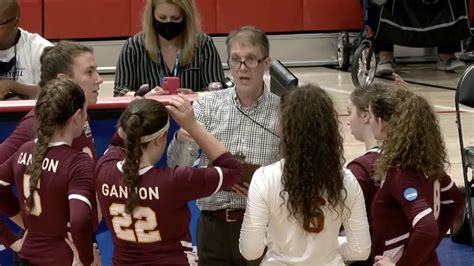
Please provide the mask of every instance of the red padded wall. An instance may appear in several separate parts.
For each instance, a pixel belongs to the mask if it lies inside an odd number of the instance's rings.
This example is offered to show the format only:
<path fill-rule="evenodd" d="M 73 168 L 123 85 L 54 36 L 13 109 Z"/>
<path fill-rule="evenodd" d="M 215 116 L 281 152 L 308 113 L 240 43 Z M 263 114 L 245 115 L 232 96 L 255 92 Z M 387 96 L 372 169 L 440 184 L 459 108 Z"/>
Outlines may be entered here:
<path fill-rule="evenodd" d="M 20 12 L 21 12 L 20 19 L 19 24 L 20 22 L 20 27 L 28 31 L 33 33 L 37 33 L 41 35 L 43 34 L 42 29 L 42 20 L 43 22 L 42 13 L 42 8 L 43 0 L 19 0 Z"/>
<path fill-rule="evenodd" d="M 52 39 L 61 39 L 68 38 L 72 39 L 95 38 L 126 37 L 130 35 L 130 0 L 44 0 L 44 37 Z"/>
<path fill-rule="evenodd" d="M 267 32 L 278 32 L 301 31 L 303 23 L 302 18 L 303 7 L 302 0 L 241 0 L 237 1 L 221 0 L 217 0 L 217 20 L 216 24 L 218 33 L 226 33 L 245 25 L 253 25 Z"/>
<path fill-rule="evenodd" d="M 360 29 L 362 25 L 363 17 L 362 9 L 358 0 L 317 0 L 303 0 L 303 29 L 307 31 L 336 31 L 354 29 Z"/>
<path fill-rule="evenodd" d="M 211 34 L 216 33 L 216 15 L 217 11 L 216 4 L 217 0 L 195 0 L 199 15 L 201 19 L 202 29 L 205 32 Z"/>
<path fill-rule="evenodd" d="M 142 16 L 145 4 L 147 0 L 130 0 L 130 34 L 131 36 L 141 31 L 142 29 L 141 23 L 142 21 Z"/>

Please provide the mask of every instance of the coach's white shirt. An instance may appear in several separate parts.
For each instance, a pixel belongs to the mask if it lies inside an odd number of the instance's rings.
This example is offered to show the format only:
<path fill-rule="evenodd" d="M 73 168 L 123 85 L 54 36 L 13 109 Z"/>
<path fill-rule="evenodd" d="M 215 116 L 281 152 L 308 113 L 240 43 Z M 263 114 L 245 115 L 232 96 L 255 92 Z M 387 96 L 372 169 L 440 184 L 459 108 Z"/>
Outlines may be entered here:
<path fill-rule="evenodd" d="M 0 61 L 7 62 L 15 56 L 17 61 L 15 66 L 8 72 L 0 76 L 0 80 L 15 80 L 23 84 L 32 85 L 36 85 L 39 83 L 41 75 L 41 67 L 40 58 L 44 48 L 52 45 L 49 41 L 37 34 L 30 33 L 20 28 L 19 28 L 21 35 L 16 45 L 5 50 L 0 50 Z"/>
<path fill-rule="evenodd" d="M 281 180 L 283 160 L 259 169 L 254 174 L 249 190 L 246 210 L 240 236 L 240 250 L 245 259 L 252 260 L 261 257 L 266 245 L 268 249 L 261 265 L 344 265 L 344 261 L 364 260 L 369 256 L 371 244 L 363 193 L 356 179 L 349 170 L 344 169 L 344 185 L 347 191 L 347 197 L 344 205 L 351 210 L 345 210 L 342 215 L 329 210 L 327 206 L 322 207 L 325 217 L 323 230 L 319 233 L 307 233 L 293 217 L 289 218 L 289 212 L 280 195 L 282 188 Z M 344 226 L 347 239 L 337 241 L 341 226 Z"/>

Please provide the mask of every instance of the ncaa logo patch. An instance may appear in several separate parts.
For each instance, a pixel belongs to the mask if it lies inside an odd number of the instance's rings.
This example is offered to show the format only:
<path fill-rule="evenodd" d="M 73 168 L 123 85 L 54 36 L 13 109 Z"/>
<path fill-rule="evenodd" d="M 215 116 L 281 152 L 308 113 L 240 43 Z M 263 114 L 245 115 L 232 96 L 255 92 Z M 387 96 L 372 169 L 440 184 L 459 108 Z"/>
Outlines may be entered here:
<path fill-rule="evenodd" d="M 415 190 L 417 189 L 411 188 L 406 188 L 403 193 L 404 197 L 407 201 L 412 201 L 416 199 L 418 195 L 417 191 Z"/>

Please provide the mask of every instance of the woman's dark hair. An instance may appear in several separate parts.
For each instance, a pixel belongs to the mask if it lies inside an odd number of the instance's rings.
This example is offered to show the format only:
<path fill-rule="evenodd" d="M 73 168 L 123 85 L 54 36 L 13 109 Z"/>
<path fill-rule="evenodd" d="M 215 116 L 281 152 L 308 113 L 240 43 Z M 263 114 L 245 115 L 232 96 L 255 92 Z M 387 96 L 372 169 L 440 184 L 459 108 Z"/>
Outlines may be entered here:
<path fill-rule="evenodd" d="M 332 100 L 324 90 L 317 86 L 309 84 L 298 88 L 291 91 L 282 98 L 280 116 L 281 139 L 280 146 L 281 154 L 284 159 L 282 182 L 284 188 L 280 195 L 283 199 L 284 193 L 288 193 L 288 199 L 286 203 L 291 215 L 295 217 L 301 224 L 305 231 L 317 233 L 324 228 L 324 214 L 321 207 L 327 203 L 335 210 L 343 206 L 345 198 L 343 183 L 343 166 L 344 162 L 343 147 L 343 139 L 340 133 L 340 126 Z"/>
<path fill-rule="evenodd" d="M 37 140 L 33 151 L 32 162 L 26 169 L 26 174 L 30 176 L 30 185 L 29 189 L 30 193 L 26 200 L 26 204 L 27 210 L 31 213 L 34 208 L 34 194 L 38 189 L 38 183 L 42 171 L 41 167 L 52 136 L 56 129 L 65 125 L 71 116 L 75 114 L 77 110 L 85 108 L 86 100 L 83 90 L 73 81 L 68 79 L 53 79 L 42 86 L 39 97 L 35 106 L 35 111 L 37 122 L 36 136 Z"/>
<path fill-rule="evenodd" d="M 142 147 L 146 146 L 148 142 L 144 143 L 141 142 L 141 137 L 153 134 L 165 127 L 168 122 L 168 113 L 164 105 L 159 101 L 148 99 L 139 99 L 131 102 L 119 118 L 119 125 L 126 134 L 125 149 L 125 162 L 123 166 L 124 175 L 123 176 L 123 183 L 130 188 L 130 194 L 127 199 L 125 209 L 127 213 L 132 213 L 134 209 L 139 203 L 140 199 L 135 189 L 137 188 L 139 167 L 142 154 Z"/>

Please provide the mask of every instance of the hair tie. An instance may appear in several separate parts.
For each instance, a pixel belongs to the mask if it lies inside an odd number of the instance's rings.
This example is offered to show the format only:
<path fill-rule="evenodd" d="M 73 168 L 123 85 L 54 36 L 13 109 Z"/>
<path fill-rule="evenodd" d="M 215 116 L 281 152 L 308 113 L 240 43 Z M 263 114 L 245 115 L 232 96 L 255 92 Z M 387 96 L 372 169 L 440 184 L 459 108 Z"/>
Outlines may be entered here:
<path fill-rule="evenodd" d="M 143 136 L 140 138 L 140 142 L 143 143 L 149 142 L 150 141 L 165 134 L 168 131 L 169 127 L 169 118 L 166 124 L 166 125 L 156 132 L 149 135 Z"/>

